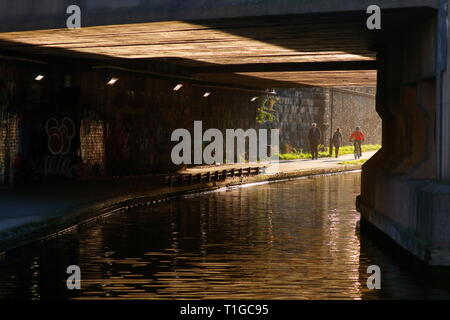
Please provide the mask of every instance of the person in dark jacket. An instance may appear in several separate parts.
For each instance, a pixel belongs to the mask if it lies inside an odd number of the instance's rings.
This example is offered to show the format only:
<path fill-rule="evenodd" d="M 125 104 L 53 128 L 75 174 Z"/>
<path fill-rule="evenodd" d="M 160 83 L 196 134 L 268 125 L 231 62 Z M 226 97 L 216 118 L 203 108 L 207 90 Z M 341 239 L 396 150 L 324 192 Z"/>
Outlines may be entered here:
<path fill-rule="evenodd" d="M 320 129 L 317 127 L 316 123 L 312 123 L 311 127 L 309 131 L 308 136 L 309 141 L 311 150 L 312 159 L 318 159 L 318 147 L 322 137 Z"/>
<path fill-rule="evenodd" d="M 332 143 L 334 147 L 335 151 L 335 157 L 338 158 L 339 156 L 339 150 L 342 143 L 343 138 L 341 133 L 339 128 L 338 127 L 333 135 L 332 139 Z"/>

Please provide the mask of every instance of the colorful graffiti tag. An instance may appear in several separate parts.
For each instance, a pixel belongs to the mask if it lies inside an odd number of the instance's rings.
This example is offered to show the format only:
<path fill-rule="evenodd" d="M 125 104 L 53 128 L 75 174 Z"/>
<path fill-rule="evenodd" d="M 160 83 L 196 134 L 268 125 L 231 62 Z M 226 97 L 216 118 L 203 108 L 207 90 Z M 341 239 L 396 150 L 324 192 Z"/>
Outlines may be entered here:
<path fill-rule="evenodd" d="M 74 121 L 67 117 L 63 118 L 61 122 L 53 117 L 47 120 L 45 127 L 48 139 L 48 149 L 52 156 L 45 157 L 44 164 L 44 174 L 46 177 L 51 176 L 62 176 L 71 177 L 74 169 L 72 165 L 72 157 L 67 156 L 71 150 L 72 144 L 72 140 L 76 134 L 76 127 Z"/>

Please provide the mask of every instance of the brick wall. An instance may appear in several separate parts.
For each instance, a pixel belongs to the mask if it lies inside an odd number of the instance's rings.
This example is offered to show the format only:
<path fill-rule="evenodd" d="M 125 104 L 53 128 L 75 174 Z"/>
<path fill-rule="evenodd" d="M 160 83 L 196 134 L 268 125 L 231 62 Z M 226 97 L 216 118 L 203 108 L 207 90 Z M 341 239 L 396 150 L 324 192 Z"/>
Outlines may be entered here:
<path fill-rule="evenodd" d="M 6 118 L 2 120 L 0 127 L 0 183 L 25 182 L 38 180 L 61 179 L 107 175 L 132 175 L 175 170 L 170 158 L 171 148 L 176 144 L 170 141 L 172 130 L 179 128 L 193 129 L 194 120 L 202 120 L 204 129 L 248 128 L 255 127 L 256 104 L 250 101 L 253 94 L 234 90 L 203 87 L 185 83 L 180 91 L 172 91 L 177 82 L 125 71 L 95 70 L 83 65 L 44 66 L 16 61 L 0 61 L 0 80 L 8 98 L 8 105 L 5 110 Z M 107 79 L 113 75 L 120 80 L 114 85 L 107 85 Z M 42 81 L 34 81 L 34 74 L 46 74 Z M 213 93 L 207 98 L 201 97 L 207 90 Z"/>
<path fill-rule="evenodd" d="M 361 126 L 367 137 L 366 143 L 375 144 L 381 144 L 381 120 L 375 110 L 375 88 L 309 88 L 293 89 L 277 89 L 278 100 L 274 108 L 276 112 L 276 120 L 270 124 L 263 124 L 262 127 L 280 128 L 280 145 L 283 152 L 289 152 L 294 148 L 305 150 L 309 150 L 308 133 L 311 123 L 315 122 L 322 131 L 322 144 L 328 146 L 331 133 L 339 126 L 344 136 L 344 144 L 349 144 L 348 138 L 356 126 Z"/>
<path fill-rule="evenodd" d="M 20 152 L 21 146 L 21 120 L 18 114 L 8 113 L 9 99 L 7 92 L 7 83 L 4 81 L 0 81 L 0 184 L 8 184 L 13 183 L 17 172 L 21 165 L 21 156 Z"/>
<path fill-rule="evenodd" d="M 105 144 L 104 140 L 105 130 L 105 125 L 103 121 L 99 120 L 94 120 L 82 119 L 80 127 L 80 154 L 82 162 L 90 174 L 101 175 L 104 173 L 105 167 Z"/>
<path fill-rule="evenodd" d="M 376 88 L 359 88 L 341 89 L 337 88 L 332 92 L 333 108 L 332 112 L 333 116 L 333 131 L 339 126 L 344 138 L 344 144 L 349 144 L 348 139 L 356 126 L 360 126 L 366 137 L 365 143 L 370 144 L 381 144 L 381 129 L 382 121 L 375 109 L 375 98 Z"/>

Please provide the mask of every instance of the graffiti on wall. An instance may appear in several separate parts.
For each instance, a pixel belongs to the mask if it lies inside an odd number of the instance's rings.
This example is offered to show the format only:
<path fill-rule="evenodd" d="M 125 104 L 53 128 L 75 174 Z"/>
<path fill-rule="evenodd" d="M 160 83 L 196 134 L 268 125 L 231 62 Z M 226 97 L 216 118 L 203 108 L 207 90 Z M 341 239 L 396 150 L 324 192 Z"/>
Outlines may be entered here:
<path fill-rule="evenodd" d="M 72 163 L 72 159 L 69 155 L 72 145 L 72 140 L 76 134 L 76 127 L 74 121 L 70 118 L 66 117 L 59 121 L 55 118 L 51 117 L 46 122 L 45 128 L 48 140 L 48 150 L 52 156 L 46 156 L 44 160 L 44 177 L 55 176 L 62 176 L 71 177 L 75 168 Z"/>
<path fill-rule="evenodd" d="M 71 141 L 75 136 L 76 132 L 76 128 L 74 123 L 72 119 L 66 117 L 61 121 L 61 125 L 56 118 L 51 118 L 47 120 L 46 125 L 46 131 L 48 138 L 48 149 L 52 155 L 67 155 L 71 148 Z"/>

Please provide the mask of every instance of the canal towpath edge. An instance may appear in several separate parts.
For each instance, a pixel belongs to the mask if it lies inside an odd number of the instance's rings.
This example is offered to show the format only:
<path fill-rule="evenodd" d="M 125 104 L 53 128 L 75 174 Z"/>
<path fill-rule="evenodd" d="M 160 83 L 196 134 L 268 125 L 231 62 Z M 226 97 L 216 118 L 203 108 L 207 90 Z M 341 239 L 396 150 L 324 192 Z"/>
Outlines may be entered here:
<path fill-rule="evenodd" d="M 278 173 L 228 178 L 224 181 L 204 182 L 190 185 L 168 186 L 164 185 L 162 175 L 156 175 L 67 181 L 63 183 L 42 183 L 16 187 L 0 190 L 0 254 L 35 242 L 44 240 L 75 229 L 82 225 L 107 216 L 111 214 L 125 211 L 138 206 L 150 206 L 177 199 L 197 194 L 231 188 L 253 183 L 264 183 L 310 176 L 351 171 L 361 169 L 362 164 L 340 164 L 341 161 L 351 160 L 351 156 L 343 156 L 338 159 L 326 158 L 313 161 L 309 160 L 302 160 L 280 161 Z M 363 155 L 363 159 L 369 159 L 376 152 L 368 152 Z"/>

